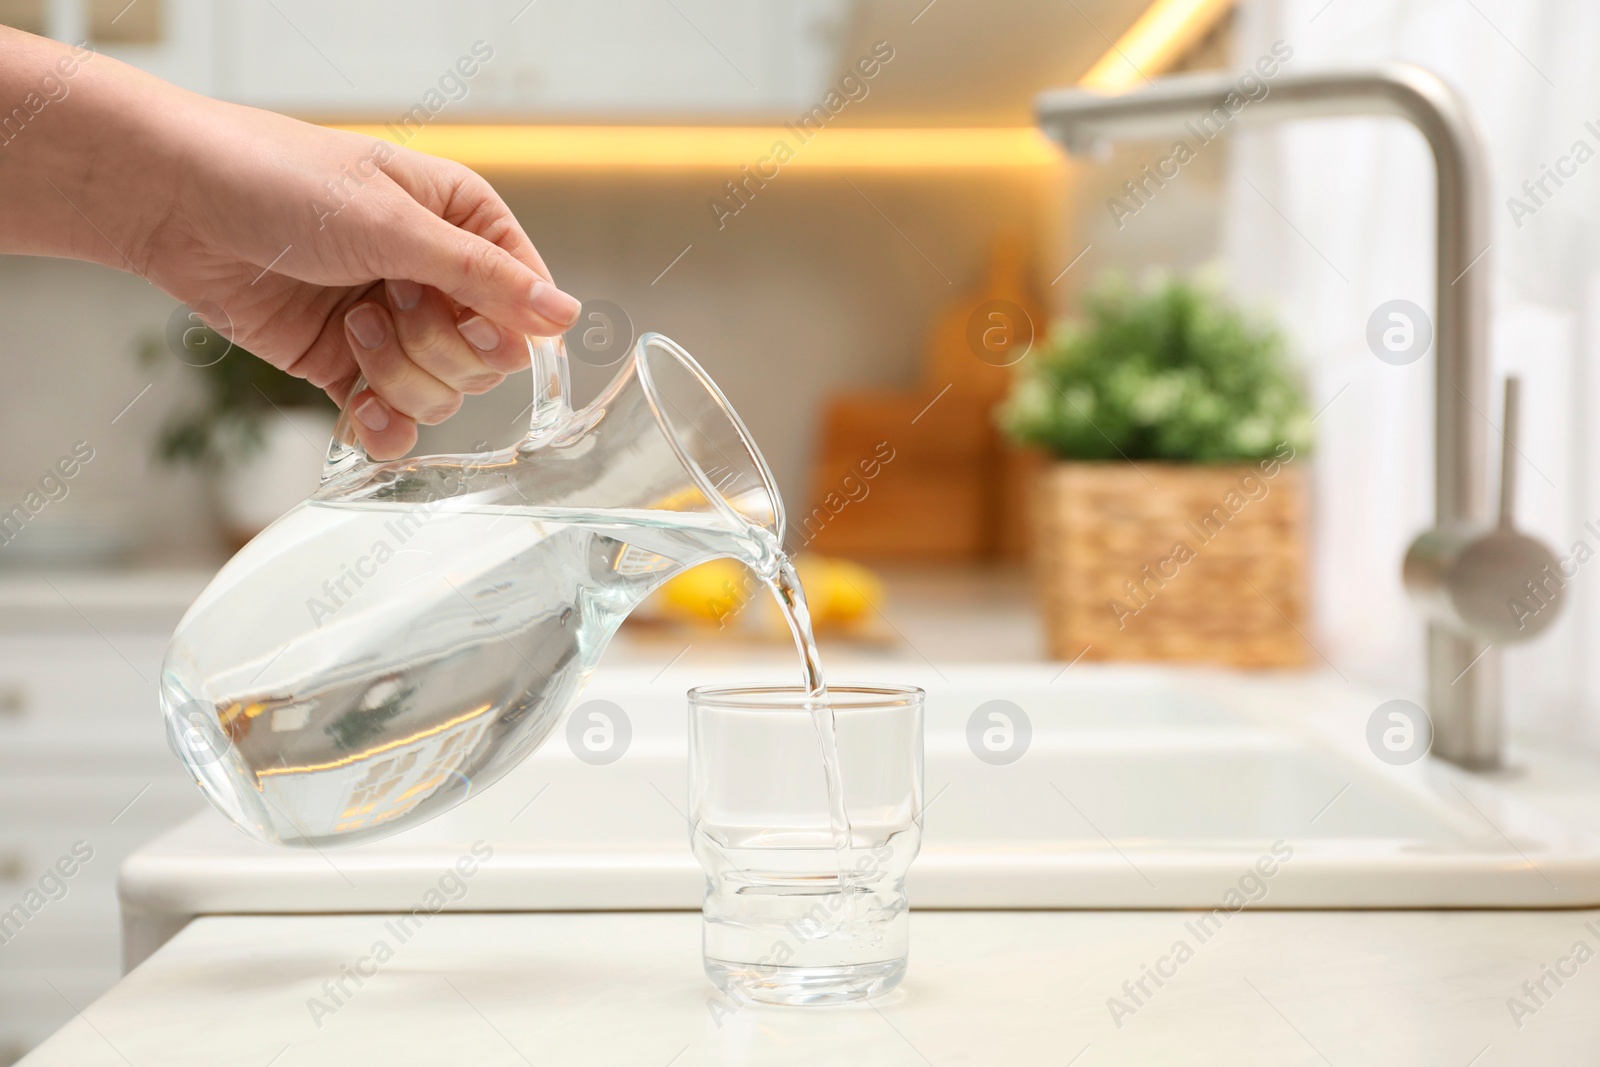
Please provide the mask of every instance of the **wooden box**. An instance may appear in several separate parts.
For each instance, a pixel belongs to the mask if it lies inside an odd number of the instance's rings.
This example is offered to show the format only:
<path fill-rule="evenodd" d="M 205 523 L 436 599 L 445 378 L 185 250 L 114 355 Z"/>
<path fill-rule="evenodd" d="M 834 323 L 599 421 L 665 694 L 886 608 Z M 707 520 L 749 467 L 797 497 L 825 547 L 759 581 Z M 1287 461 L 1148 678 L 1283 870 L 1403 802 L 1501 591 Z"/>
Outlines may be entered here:
<path fill-rule="evenodd" d="M 813 470 L 810 511 L 789 513 L 789 528 L 801 547 L 868 561 L 933 562 L 979 558 L 988 552 L 994 510 L 994 481 L 989 475 L 998 438 L 987 410 L 953 393 L 941 396 L 936 391 L 859 392 L 830 400 L 823 420 L 822 451 Z"/>
<path fill-rule="evenodd" d="M 1172 661 L 1252 667 L 1295 667 L 1307 663 L 1304 472 L 1288 457 L 1239 466 L 1055 462 L 1042 468 L 1035 478 L 1033 554 L 1051 654 L 1059 659 Z"/>

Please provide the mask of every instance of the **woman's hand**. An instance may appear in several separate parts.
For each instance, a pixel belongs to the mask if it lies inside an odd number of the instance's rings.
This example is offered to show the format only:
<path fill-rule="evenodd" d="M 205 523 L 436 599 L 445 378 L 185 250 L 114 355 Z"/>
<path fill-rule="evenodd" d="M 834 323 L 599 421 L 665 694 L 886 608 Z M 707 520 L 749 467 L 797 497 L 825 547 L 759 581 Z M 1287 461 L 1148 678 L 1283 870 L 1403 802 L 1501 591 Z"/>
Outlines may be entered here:
<path fill-rule="evenodd" d="M 415 443 L 417 423 L 439 423 L 459 408 L 464 394 L 484 392 L 529 362 L 524 334 L 557 335 L 576 321 L 580 304 L 553 285 L 548 269 L 506 205 L 483 179 L 465 167 L 381 142 L 190 94 L 107 58 L 9 30 L 0 30 L 0 89 L 18 97 L 47 76 L 66 87 L 2 153 L 0 175 L 11 178 L 11 204 L 0 208 L 0 238 L 5 250 L 86 258 L 136 272 L 185 303 L 235 343 L 345 402 L 359 374 L 369 387 L 349 402 L 362 442 L 376 459 L 403 455 Z"/>
<path fill-rule="evenodd" d="M 306 378 L 342 403 L 359 372 L 369 387 L 350 404 L 363 444 L 378 459 L 404 454 L 415 442 L 415 425 L 442 422 L 458 409 L 465 394 L 483 393 L 529 363 L 525 336 L 561 333 L 578 317 L 579 303 L 552 285 L 548 269 L 506 205 L 483 179 L 463 166 L 338 131 L 322 129 L 269 113 L 206 102 L 202 137 L 189 140 L 167 220 L 138 245 L 142 273 L 189 305 L 238 344 L 293 375 Z"/>

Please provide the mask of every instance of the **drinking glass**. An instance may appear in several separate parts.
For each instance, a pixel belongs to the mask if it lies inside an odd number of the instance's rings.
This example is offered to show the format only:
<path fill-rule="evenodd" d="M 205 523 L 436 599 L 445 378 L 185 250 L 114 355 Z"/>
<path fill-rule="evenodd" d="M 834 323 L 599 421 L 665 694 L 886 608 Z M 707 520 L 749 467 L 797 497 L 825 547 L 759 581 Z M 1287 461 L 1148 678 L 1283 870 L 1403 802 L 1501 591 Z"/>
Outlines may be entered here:
<path fill-rule="evenodd" d="M 689 692 L 691 846 L 708 879 L 703 908 L 704 965 L 711 982 L 734 1000 L 782 1004 L 840 1003 L 879 995 L 897 986 L 906 971 L 910 922 L 904 877 L 920 846 L 923 785 L 923 691 L 915 687 L 831 686 L 820 703 L 795 687 L 698 688 Z M 831 819 L 818 715 L 832 718 L 844 804 L 849 823 L 848 845 L 840 850 Z"/>

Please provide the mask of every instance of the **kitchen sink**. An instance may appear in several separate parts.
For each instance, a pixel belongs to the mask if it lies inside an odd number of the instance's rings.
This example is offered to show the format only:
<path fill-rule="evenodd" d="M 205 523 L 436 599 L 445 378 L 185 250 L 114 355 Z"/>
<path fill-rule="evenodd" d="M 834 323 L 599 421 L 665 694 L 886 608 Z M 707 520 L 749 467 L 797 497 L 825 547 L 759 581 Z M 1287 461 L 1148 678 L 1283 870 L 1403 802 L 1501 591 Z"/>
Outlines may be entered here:
<path fill-rule="evenodd" d="M 912 905 L 922 908 L 1211 908 L 1246 906 L 1268 908 L 1532 908 L 1600 905 L 1600 841 L 1507 794 L 1494 781 L 1431 758 L 1391 767 L 1366 747 L 1367 720 L 1388 695 L 1363 691 L 1333 676 L 1091 666 L 913 669 L 874 664 L 862 680 L 917 684 L 927 689 L 925 839 L 909 880 Z M 446 908 L 465 911 L 697 909 L 704 881 L 687 847 L 685 690 L 695 683 L 773 682 L 773 672 L 718 671 L 715 679 L 619 669 L 598 673 L 582 700 L 609 700 L 627 712 L 633 737 L 621 759 L 597 766 L 576 759 L 562 729 L 506 778 L 436 820 L 387 840 L 343 850 L 285 850 L 257 844 L 208 809 L 126 861 L 120 878 L 127 965 L 137 962 L 197 914 L 411 911 L 476 841 L 494 850 Z M 1012 763 L 988 763 L 968 745 L 969 719 L 993 700 L 1032 728 L 1026 751 Z"/>

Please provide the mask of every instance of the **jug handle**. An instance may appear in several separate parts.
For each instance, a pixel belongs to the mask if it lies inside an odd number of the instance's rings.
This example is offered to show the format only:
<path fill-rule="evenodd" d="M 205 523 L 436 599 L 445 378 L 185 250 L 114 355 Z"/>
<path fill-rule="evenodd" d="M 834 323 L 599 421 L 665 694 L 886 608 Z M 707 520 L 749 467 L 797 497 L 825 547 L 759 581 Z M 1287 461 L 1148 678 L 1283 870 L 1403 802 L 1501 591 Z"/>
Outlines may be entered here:
<path fill-rule="evenodd" d="M 532 368 L 533 398 L 530 410 L 530 426 L 524 444 L 538 441 L 550 435 L 570 411 L 570 396 L 568 358 L 562 337 L 530 337 L 526 339 Z M 364 375 L 358 377 L 341 411 L 326 457 L 322 478 L 324 483 L 337 476 L 371 463 L 352 426 L 351 400 L 368 386 Z"/>

